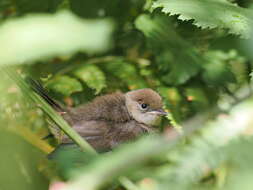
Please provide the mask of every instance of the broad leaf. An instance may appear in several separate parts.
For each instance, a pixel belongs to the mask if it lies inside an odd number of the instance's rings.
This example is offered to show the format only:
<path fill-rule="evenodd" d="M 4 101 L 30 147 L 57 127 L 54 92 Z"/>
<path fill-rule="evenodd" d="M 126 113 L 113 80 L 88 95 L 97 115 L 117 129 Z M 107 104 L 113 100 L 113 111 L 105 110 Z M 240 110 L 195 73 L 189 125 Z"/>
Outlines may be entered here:
<path fill-rule="evenodd" d="M 108 20 L 82 20 L 69 12 L 65 11 L 55 15 L 43 14 L 31 15 L 21 18 L 8 21 L 0 26 L 0 58 L 1 56 L 0 64 L 14 64 L 34 61 L 43 58 L 47 58 L 55 56 L 66 55 L 72 54 L 78 51 L 81 51 L 89 53 L 100 52 L 108 48 L 110 44 L 110 36 L 112 29 L 112 23 Z"/>
<path fill-rule="evenodd" d="M 44 161 L 46 155 L 17 135 L 8 131 L 1 129 L 0 134 L 0 146 L 2 153 L 0 159 L 1 174 L 0 183 L 0 189 L 16 189 L 23 190 L 34 189 L 43 190 L 48 188 L 48 180 L 41 172 L 38 168 L 40 162 Z M 5 124 L 1 122 L 2 127 Z M 16 126 L 10 126 L 14 128 Z"/>
<path fill-rule="evenodd" d="M 202 28 L 214 28 L 218 27 L 221 28 L 228 29 L 229 33 L 240 35 L 244 37 L 248 37 L 249 35 L 250 27 L 252 23 L 251 20 L 251 14 L 249 10 L 236 6 L 236 5 L 223 0 L 159 0 L 154 2 L 152 8 L 162 8 L 162 12 L 172 15 L 179 15 L 178 19 L 185 21 L 192 20 L 195 25 Z"/>
<path fill-rule="evenodd" d="M 190 51 L 188 56 L 188 54 L 184 54 L 179 52 L 174 52 L 166 51 L 161 53 L 159 57 L 158 56 L 156 60 L 159 65 L 160 63 L 161 68 L 165 70 L 161 78 L 163 82 L 167 84 L 171 84 L 178 85 L 183 84 L 189 80 L 189 79 L 197 74 L 200 68 L 197 61 L 195 64 L 192 59 L 192 57 L 190 57 L 191 52 Z M 167 57 L 170 56 L 172 57 Z"/>
<path fill-rule="evenodd" d="M 156 52 L 156 62 L 160 70 L 160 74 L 162 74 L 162 79 L 164 83 L 179 85 L 184 83 L 197 74 L 199 70 L 203 59 L 199 53 L 186 41 L 176 32 L 169 18 L 164 15 L 157 15 L 153 16 L 147 15 L 142 15 L 137 18 L 135 23 L 137 28 L 142 31 L 147 38 L 150 43 L 150 48 Z"/>
<path fill-rule="evenodd" d="M 116 77 L 122 80 L 123 84 L 124 82 L 127 84 L 128 88 L 132 89 L 143 88 L 147 87 L 146 83 L 145 82 L 140 76 L 141 75 L 137 72 L 137 68 L 134 65 L 127 62 L 128 61 L 120 60 L 114 60 L 116 61 L 109 62 L 105 64 L 105 69 L 109 72 L 110 72 Z"/>
<path fill-rule="evenodd" d="M 73 74 L 79 78 L 87 84 L 87 86 L 91 88 L 96 90 L 96 92 L 94 93 L 98 94 L 105 86 L 106 88 L 106 81 L 104 73 L 96 66 L 94 65 L 86 65 L 79 67 L 77 70 L 73 71 Z"/>
<path fill-rule="evenodd" d="M 77 79 L 64 75 L 60 76 L 59 76 L 51 80 L 47 83 L 47 87 L 55 92 L 59 93 L 64 96 L 70 96 L 72 93 L 82 91 L 82 86 L 80 82 Z"/>

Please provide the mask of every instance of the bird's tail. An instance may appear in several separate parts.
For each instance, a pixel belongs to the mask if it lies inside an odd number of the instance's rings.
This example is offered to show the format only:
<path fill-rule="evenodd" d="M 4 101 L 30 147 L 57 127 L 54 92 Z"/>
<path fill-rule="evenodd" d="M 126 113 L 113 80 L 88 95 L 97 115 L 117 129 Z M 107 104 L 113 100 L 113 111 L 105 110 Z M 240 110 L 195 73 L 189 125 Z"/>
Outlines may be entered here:
<path fill-rule="evenodd" d="M 44 88 L 40 82 L 31 78 L 27 78 L 26 80 L 29 85 L 34 92 L 36 93 L 41 97 L 50 105 L 57 111 L 60 112 L 64 112 L 65 110 L 62 106 L 53 99 L 48 95 L 48 91 Z"/>

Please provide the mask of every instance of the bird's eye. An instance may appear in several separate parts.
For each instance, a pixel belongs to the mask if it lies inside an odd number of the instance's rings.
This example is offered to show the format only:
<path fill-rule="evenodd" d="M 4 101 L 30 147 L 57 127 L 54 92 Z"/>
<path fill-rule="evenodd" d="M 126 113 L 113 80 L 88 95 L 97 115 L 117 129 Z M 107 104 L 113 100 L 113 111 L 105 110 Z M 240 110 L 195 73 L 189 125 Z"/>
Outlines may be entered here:
<path fill-rule="evenodd" d="M 142 105 L 141 103 L 141 108 L 143 109 L 147 109 L 148 108 L 148 104 L 143 103 Z"/>

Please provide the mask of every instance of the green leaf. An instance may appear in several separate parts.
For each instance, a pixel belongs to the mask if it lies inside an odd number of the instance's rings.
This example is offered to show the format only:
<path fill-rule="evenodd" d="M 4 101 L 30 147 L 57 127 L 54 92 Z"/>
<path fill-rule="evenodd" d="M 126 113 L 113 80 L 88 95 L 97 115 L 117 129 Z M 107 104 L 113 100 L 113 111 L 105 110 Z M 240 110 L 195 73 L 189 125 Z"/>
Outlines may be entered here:
<path fill-rule="evenodd" d="M 152 44 L 152 48 L 167 47 L 173 46 L 180 47 L 187 46 L 187 44 L 178 34 L 175 30 L 173 25 L 171 21 L 167 16 L 159 14 L 154 16 L 146 14 L 142 14 L 135 20 L 135 24 L 136 28 L 144 33 L 144 34 Z"/>
<path fill-rule="evenodd" d="M 156 52 L 156 61 L 160 69 L 160 74 L 162 74 L 162 81 L 168 84 L 172 84 L 179 85 L 184 83 L 197 74 L 203 61 L 202 62 L 203 58 L 192 45 L 182 38 L 176 31 L 172 23 L 168 17 L 164 15 L 156 15 L 152 16 L 144 14 L 138 17 L 135 22 L 136 27 L 143 32 L 148 39 L 151 49 Z"/>
<path fill-rule="evenodd" d="M 88 87 L 89 87 L 96 90 L 95 94 L 98 94 L 102 89 L 106 87 L 106 81 L 104 73 L 96 66 L 94 65 L 86 65 L 79 67 L 77 70 L 73 71 L 73 74 L 79 78 L 84 82 L 86 83 Z"/>
<path fill-rule="evenodd" d="M 119 59 L 105 64 L 105 69 L 109 72 L 116 77 L 117 77 L 127 84 L 130 89 L 144 88 L 147 87 L 147 86 L 144 80 L 142 79 L 137 71 L 137 69 L 133 64 L 126 62 L 128 61 L 121 60 Z"/>
<path fill-rule="evenodd" d="M 235 77 L 231 70 L 230 66 L 227 61 L 228 59 L 229 61 L 229 55 L 221 51 L 209 51 L 205 54 L 207 62 L 204 65 L 204 71 L 202 74 L 203 78 L 208 84 L 215 85 L 222 85 L 226 83 L 231 83 L 236 81 Z"/>
<path fill-rule="evenodd" d="M 182 108 L 182 102 L 183 98 L 178 89 L 176 88 L 169 88 L 165 86 L 161 87 L 160 86 L 157 90 L 161 96 L 162 96 L 167 109 L 171 116 L 169 116 L 177 121 L 181 121 L 184 115 L 181 110 Z"/>
<path fill-rule="evenodd" d="M 3 152 L 0 159 L 0 165 L 2 174 L 0 181 L 0 189 L 16 189 L 23 190 L 34 189 L 43 190 L 48 188 L 48 179 L 39 171 L 38 166 L 42 160 L 44 161 L 46 155 L 27 142 L 19 136 L 15 134 L 1 128 L 0 135 L 0 147 Z M 6 124 L 1 122 L 2 126 Z M 16 126 L 11 126 L 14 128 Z"/>
<path fill-rule="evenodd" d="M 189 55 L 181 52 L 174 52 L 172 53 L 168 51 L 166 51 L 161 53 L 159 57 L 156 58 L 157 63 L 162 65 L 165 64 L 168 69 L 168 71 L 161 76 L 162 81 L 166 83 L 167 84 L 171 84 L 178 85 L 183 84 L 189 80 L 189 79 L 197 74 L 200 68 L 197 61 L 197 63 L 190 59 L 193 57 L 190 57 L 191 52 L 189 52 Z M 169 53 L 172 57 L 172 59 L 167 58 Z"/>
<path fill-rule="evenodd" d="M 221 28 L 228 29 L 228 32 L 233 34 L 240 35 L 243 37 L 248 37 L 249 35 L 251 23 L 251 15 L 250 10 L 236 6 L 236 5 L 223 0 L 159 0 L 154 2 L 152 8 L 162 8 L 162 12 L 172 15 L 179 15 L 177 18 L 184 21 L 193 20 L 193 24 L 199 27 L 204 28 L 210 28 L 210 29 L 218 27 Z"/>
<path fill-rule="evenodd" d="M 105 51 L 110 45 L 110 37 L 112 30 L 112 24 L 110 20 L 84 20 L 79 18 L 67 11 L 63 11 L 54 15 L 44 14 L 31 15 L 21 18 L 10 20 L 0 26 L 0 58 L 1 56 L 0 64 L 14 64 L 35 61 L 44 58 L 48 58 L 56 56 L 70 55 L 78 51 L 90 53 Z"/>
<path fill-rule="evenodd" d="M 81 91 L 83 90 L 82 87 L 81 83 L 76 79 L 70 77 L 65 75 L 64 75 L 62 76 L 61 76 L 54 78 L 47 83 L 47 87 L 55 92 L 62 94 L 64 96 L 70 96 L 72 93 Z"/>

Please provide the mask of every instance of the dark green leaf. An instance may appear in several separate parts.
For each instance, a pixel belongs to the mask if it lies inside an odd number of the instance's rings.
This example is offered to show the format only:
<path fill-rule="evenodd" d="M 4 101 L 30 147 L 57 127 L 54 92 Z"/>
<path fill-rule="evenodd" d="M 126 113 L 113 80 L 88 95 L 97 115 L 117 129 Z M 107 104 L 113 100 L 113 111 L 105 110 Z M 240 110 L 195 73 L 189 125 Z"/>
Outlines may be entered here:
<path fill-rule="evenodd" d="M 107 71 L 111 73 L 116 77 L 120 78 L 121 80 L 125 82 L 130 89 L 145 88 L 146 86 L 146 84 L 144 80 L 142 79 L 137 71 L 137 67 L 132 64 L 127 62 L 128 61 L 120 60 L 121 59 L 106 63 L 105 67 Z"/>
<path fill-rule="evenodd" d="M 170 20 L 166 16 L 162 15 L 157 15 L 153 16 L 147 15 L 142 15 L 137 18 L 135 23 L 137 28 L 143 32 L 150 42 L 150 47 L 156 51 L 157 53 L 156 61 L 159 66 L 163 72 L 162 80 L 167 84 L 172 84 L 179 85 L 184 83 L 197 74 L 200 68 L 203 58 L 199 54 L 194 47 L 191 47 L 189 43 L 181 38 L 176 32 Z"/>
<path fill-rule="evenodd" d="M 51 11 L 56 10 L 56 7 L 63 1 L 61 0 L 35 0 L 37 1 L 31 0 L 14 0 L 15 3 L 17 7 L 17 10 L 18 12 L 23 14 L 26 13 L 43 12 L 47 12 Z"/>

